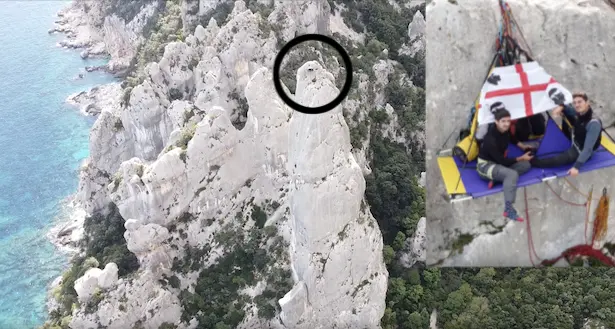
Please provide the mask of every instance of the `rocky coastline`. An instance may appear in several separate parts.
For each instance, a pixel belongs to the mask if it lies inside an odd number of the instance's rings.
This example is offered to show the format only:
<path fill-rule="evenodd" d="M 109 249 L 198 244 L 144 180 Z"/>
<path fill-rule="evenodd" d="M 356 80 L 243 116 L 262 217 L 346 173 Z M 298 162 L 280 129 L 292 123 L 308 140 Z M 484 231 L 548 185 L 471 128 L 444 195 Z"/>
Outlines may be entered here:
<path fill-rule="evenodd" d="M 379 329 L 384 310 L 388 272 L 383 259 L 383 239 L 375 218 L 364 199 L 368 169 L 366 154 L 370 136 L 356 137 L 360 122 L 347 119 L 351 116 L 365 121 L 372 106 L 391 118 L 383 133 L 408 149 L 425 139 L 420 133 L 400 136 L 402 122 L 382 91 L 373 88 L 393 81 L 414 91 L 413 82 L 396 61 L 374 57 L 366 62 L 372 74 L 360 73 L 358 88 L 344 105 L 319 119 L 294 112 L 278 98 L 271 80 L 271 67 L 278 45 L 298 34 L 328 31 L 350 33 L 326 1 L 315 0 L 294 4 L 256 4 L 242 1 L 231 2 L 227 18 L 218 22 L 206 12 L 181 11 L 181 20 L 188 21 L 188 15 L 196 15 L 201 22 L 190 35 L 175 31 L 165 36 L 162 57 L 134 69 L 139 49 L 157 46 L 151 42 L 175 20 L 177 2 L 169 0 L 149 39 L 143 38 L 147 17 L 155 17 L 162 1 L 145 1 L 125 20 L 77 0 L 58 14 L 59 20 L 50 32 L 68 35 L 58 46 L 82 50 L 81 57 L 109 56 L 109 64 L 98 68 L 115 75 L 128 75 L 123 82 L 104 85 L 69 96 L 66 102 L 97 118 L 90 135 L 90 156 L 81 167 L 79 188 L 73 204 L 78 217 L 54 227 L 49 238 L 62 249 L 76 256 L 71 268 L 51 285 L 49 308 L 53 325 L 87 328 L 98 325 L 113 328 L 145 327 L 192 328 L 204 318 L 187 302 L 200 297 L 204 276 L 217 274 L 217 260 L 235 255 L 230 246 L 242 246 L 256 239 L 261 245 L 249 247 L 279 255 L 264 262 L 234 298 L 250 300 L 238 328 L 354 328 L 361 325 Z M 296 76 L 291 77 L 298 91 L 292 96 L 311 107 L 339 93 L 334 74 L 340 68 L 315 61 L 302 61 Z M 416 234 L 409 236 L 400 253 L 406 267 L 415 267 L 425 260 L 421 252 L 425 218 L 419 222 Z M 405 45 L 420 52 L 423 15 L 415 15 L 419 29 Z M 96 5 L 114 7 L 111 0 Z M 418 189 L 420 172 L 412 180 Z M 387 56 L 387 49 L 375 50 Z M 211 291 L 208 298 L 220 298 Z"/>

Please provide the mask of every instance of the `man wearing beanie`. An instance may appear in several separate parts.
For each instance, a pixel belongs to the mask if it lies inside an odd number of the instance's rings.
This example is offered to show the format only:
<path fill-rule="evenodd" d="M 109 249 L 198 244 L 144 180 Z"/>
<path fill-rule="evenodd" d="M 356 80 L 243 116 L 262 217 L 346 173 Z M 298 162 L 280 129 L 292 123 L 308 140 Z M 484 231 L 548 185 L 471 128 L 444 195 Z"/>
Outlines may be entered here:
<path fill-rule="evenodd" d="M 516 199 L 517 184 L 519 176 L 525 173 L 531 169 L 529 161 L 533 158 L 529 151 L 523 155 L 515 158 L 507 157 L 507 150 L 509 143 L 513 143 L 523 150 L 530 150 L 531 146 L 522 143 L 516 140 L 510 133 L 511 116 L 500 101 L 491 106 L 491 111 L 494 115 L 495 119 L 495 123 L 489 125 L 488 131 L 483 140 L 480 146 L 477 163 L 477 171 L 481 178 L 494 182 L 502 182 L 505 203 L 504 216 L 509 219 L 518 221 L 522 221 L 513 205 Z"/>

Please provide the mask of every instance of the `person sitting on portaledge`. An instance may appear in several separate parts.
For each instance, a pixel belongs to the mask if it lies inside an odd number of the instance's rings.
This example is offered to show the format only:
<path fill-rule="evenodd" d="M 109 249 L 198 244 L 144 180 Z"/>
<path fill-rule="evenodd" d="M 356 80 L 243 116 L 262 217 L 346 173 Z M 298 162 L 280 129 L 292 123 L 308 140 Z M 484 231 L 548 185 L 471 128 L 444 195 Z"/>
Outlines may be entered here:
<path fill-rule="evenodd" d="M 519 157 L 513 158 L 507 156 L 507 148 L 511 142 L 523 150 L 528 150 L 532 147 L 519 142 L 511 136 L 509 131 L 511 119 L 509 111 L 505 109 L 502 103 L 498 102 L 492 106 L 495 122 L 494 124 L 490 124 L 487 132 L 480 146 L 477 162 L 477 172 L 481 178 L 494 182 L 502 182 L 505 205 L 504 216 L 509 219 L 519 221 L 523 221 L 513 206 L 516 199 L 517 183 L 520 175 L 524 174 L 532 168 L 529 162 L 532 158 L 529 151 Z"/>
<path fill-rule="evenodd" d="M 543 113 L 539 113 L 528 117 L 520 118 L 516 120 L 511 120 L 510 130 L 511 137 L 514 137 L 517 141 L 526 142 L 533 140 L 529 137 L 534 136 L 534 137 L 543 135 L 546 131 L 546 119 Z M 489 126 L 488 124 L 479 126 L 475 135 L 476 139 L 479 143 L 483 140 Z"/>
<path fill-rule="evenodd" d="M 563 114 L 570 124 L 570 126 L 564 121 L 562 124 L 564 133 L 573 141 L 571 147 L 567 150 L 554 156 L 546 158 L 534 158 L 531 162 L 532 166 L 540 168 L 556 167 L 569 164 L 574 164 L 568 171 L 568 175 L 574 176 L 578 175 L 580 167 L 592 156 L 594 152 L 601 144 L 601 138 L 602 124 L 600 119 L 596 118 L 585 93 L 575 93 L 573 96 L 573 107 L 569 105 L 560 105 L 552 111 L 552 116 L 557 117 Z"/>
<path fill-rule="evenodd" d="M 539 136 L 543 135 L 546 131 L 546 119 L 543 113 L 541 113 L 511 121 L 511 126 L 510 128 L 511 136 L 514 136 L 516 140 L 522 142 L 531 141 L 530 136 Z"/>

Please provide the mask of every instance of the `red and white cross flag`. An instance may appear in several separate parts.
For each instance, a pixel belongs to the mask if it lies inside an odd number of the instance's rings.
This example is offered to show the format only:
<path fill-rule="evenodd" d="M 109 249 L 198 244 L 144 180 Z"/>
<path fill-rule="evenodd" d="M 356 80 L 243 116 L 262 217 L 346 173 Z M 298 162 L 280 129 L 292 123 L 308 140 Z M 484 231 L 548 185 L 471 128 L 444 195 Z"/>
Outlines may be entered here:
<path fill-rule="evenodd" d="M 478 112 L 478 125 L 494 122 L 494 117 L 491 111 L 492 106 L 500 101 L 511 114 L 511 119 L 518 119 L 554 109 L 559 104 L 568 104 L 572 102 L 572 93 L 561 85 L 536 62 L 530 62 L 507 66 L 494 68 L 485 82 L 481 91 Z"/>

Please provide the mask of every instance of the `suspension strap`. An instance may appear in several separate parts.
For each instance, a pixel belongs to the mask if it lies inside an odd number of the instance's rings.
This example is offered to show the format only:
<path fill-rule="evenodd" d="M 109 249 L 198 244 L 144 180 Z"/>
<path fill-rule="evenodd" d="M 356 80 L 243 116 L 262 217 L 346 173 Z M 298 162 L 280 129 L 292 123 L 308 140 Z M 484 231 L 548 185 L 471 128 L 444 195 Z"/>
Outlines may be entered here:
<path fill-rule="evenodd" d="M 608 204 L 609 200 L 606 188 L 603 189 L 602 196 L 596 210 L 596 217 L 594 221 L 594 225 L 592 235 L 591 242 L 587 242 L 587 231 L 591 209 L 591 204 L 593 192 L 593 187 L 587 196 L 587 200 L 584 205 L 586 206 L 585 231 L 585 244 L 574 246 L 566 250 L 559 256 L 555 258 L 540 261 L 538 265 L 545 266 L 551 266 L 564 257 L 570 263 L 571 259 L 576 256 L 584 256 L 593 258 L 609 266 L 615 266 L 615 259 L 606 255 L 600 250 L 593 247 L 595 241 L 601 239 L 606 232 L 606 228 L 608 216 Z M 527 205 L 527 192 L 524 190 L 526 209 L 527 226 L 528 236 L 528 249 L 530 260 L 533 266 L 538 266 L 534 261 L 534 257 L 540 259 L 537 255 L 534 247 L 531 229 L 529 213 Z M 554 193 L 561 200 L 565 200 L 559 195 L 545 182 Z M 565 201 L 570 204 L 580 206 L 583 204 L 577 204 Z"/>
<path fill-rule="evenodd" d="M 593 191 L 593 186 L 591 190 L 590 188 L 590 192 L 587 199 L 588 205 L 586 209 L 586 216 L 584 224 L 584 239 L 586 244 L 588 244 L 587 231 L 589 224 L 589 220 L 591 208 L 591 204 Z M 593 247 L 593 240 L 591 244 Z"/>
<path fill-rule="evenodd" d="M 528 244 L 528 249 L 529 257 L 530 261 L 534 267 L 537 267 L 540 262 L 541 258 L 537 255 L 533 241 L 531 226 L 529 212 L 527 192 L 527 188 L 525 186 L 524 189 L 525 212 L 526 218 L 526 225 Z M 534 260 L 535 257 L 536 263 Z"/>
<path fill-rule="evenodd" d="M 582 203 L 577 203 L 566 200 L 559 194 L 556 192 L 555 191 L 548 182 L 544 182 L 551 191 L 554 194 L 563 202 L 572 206 L 587 206 L 588 202 Z"/>

